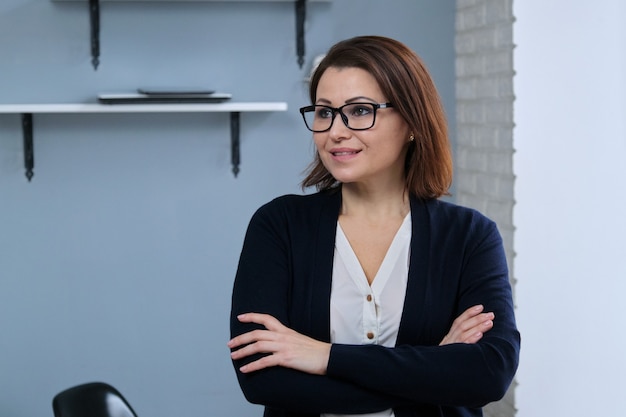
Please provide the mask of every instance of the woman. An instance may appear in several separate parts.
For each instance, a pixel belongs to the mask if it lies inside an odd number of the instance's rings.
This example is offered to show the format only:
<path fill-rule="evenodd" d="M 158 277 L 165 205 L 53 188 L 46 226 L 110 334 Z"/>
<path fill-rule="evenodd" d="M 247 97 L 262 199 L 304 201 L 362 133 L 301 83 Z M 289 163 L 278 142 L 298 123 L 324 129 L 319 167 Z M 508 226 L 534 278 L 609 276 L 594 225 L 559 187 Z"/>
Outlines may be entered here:
<path fill-rule="evenodd" d="M 376 416 L 481 416 L 481 406 L 503 397 L 517 369 L 520 341 L 514 318 L 511 292 L 501 238 L 494 223 L 475 211 L 437 200 L 448 192 L 453 174 L 445 118 L 437 91 L 421 60 L 403 44 L 388 38 L 368 36 L 346 40 L 333 46 L 313 74 L 310 86 L 311 105 L 300 109 L 307 127 L 313 132 L 317 154 L 302 187 L 316 186 L 317 194 L 280 197 L 260 208 L 252 218 L 244 242 L 233 291 L 230 340 L 228 344 L 242 390 L 249 401 L 265 405 L 265 417 L 365 414 Z"/>

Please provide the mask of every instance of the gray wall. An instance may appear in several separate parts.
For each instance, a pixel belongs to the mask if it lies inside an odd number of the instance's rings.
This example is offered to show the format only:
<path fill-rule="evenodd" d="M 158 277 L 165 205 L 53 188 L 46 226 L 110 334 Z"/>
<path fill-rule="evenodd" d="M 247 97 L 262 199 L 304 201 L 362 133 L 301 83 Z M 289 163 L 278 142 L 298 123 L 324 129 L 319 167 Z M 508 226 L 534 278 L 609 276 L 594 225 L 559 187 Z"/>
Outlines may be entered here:
<path fill-rule="evenodd" d="M 399 38 L 421 54 L 432 71 L 443 96 L 450 120 L 454 121 L 454 1 L 404 0 L 345 0 L 310 4 L 306 24 L 307 62 L 302 70 L 296 65 L 293 4 L 276 2 L 102 2 L 102 53 L 99 71 L 91 69 L 86 3 L 68 3 L 39 0 L 2 0 L 0 7 L 0 104 L 93 101 L 98 92 L 132 90 L 139 86 L 208 86 L 232 93 L 235 101 L 287 101 L 289 112 L 242 114 L 242 169 L 236 180 L 231 173 L 227 114 L 119 114 L 35 115 L 35 176 L 29 184 L 24 175 L 20 116 L 0 114 L 0 417 L 40 417 L 52 414 L 51 399 L 56 392 L 79 383 L 100 379 L 114 384 L 126 395 L 141 416 L 164 417 L 175 415 L 205 417 L 213 415 L 260 416 L 260 408 L 246 403 L 237 386 L 226 348 L 230 291 L 245 228 L 255 208 L 277 195 L 298 191 L 301 174 L 313 154 L 309 136 L 296 109 L 307 102 L 304 79 L 308 74 L 311 60 L 339 39 L 360 34 L 380 34 Z"/>

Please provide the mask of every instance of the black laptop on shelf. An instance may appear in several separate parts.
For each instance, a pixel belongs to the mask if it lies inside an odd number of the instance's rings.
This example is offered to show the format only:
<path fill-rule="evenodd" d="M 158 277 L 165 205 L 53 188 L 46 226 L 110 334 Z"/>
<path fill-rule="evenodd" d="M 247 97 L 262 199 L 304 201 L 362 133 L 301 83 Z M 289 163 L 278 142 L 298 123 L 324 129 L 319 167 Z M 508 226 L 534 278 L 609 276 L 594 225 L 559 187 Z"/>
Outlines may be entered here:
<path fill-rule="evenodd" d="M 98 95 L 98 102 L 105 104 L 151 104 L 186 103 L 219 103 L 231 99 L 232 95 L 228 93 L 220 93 L 213 90 L 205 89 L 157 89 L 139 88 L 136 92 L 130 93 L 102 93 Z"/>

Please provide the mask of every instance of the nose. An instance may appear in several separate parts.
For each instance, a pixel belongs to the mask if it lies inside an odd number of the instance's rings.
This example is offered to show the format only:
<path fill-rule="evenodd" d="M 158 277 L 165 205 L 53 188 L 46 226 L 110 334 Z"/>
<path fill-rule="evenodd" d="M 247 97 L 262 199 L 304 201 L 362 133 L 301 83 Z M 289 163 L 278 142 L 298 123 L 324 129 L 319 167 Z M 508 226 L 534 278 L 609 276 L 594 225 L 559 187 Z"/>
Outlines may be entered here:
<path fill-rule="evenodd" d="M 340 141 L 345 139 L 349 137 L 351 130 L 347 126 L 347 122 L 346 117 L 341 111 L 337 111 L 333 114 L 333 118 L 331 126 L 328 132 L 331 139 L 336 141 Z M 339 120 L 336 120 L 337 116 L 339 116 Z"/>

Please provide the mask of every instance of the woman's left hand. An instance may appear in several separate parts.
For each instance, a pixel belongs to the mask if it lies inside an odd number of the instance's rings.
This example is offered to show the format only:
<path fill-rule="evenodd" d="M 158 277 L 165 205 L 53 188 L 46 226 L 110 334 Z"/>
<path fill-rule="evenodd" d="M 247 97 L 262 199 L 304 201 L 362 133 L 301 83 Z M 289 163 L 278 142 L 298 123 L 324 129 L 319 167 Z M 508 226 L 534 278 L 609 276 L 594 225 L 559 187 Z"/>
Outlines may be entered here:
<path fill-rule="evenodd" d="M 331 344 L 319 341 L 299 333 L 283 325 L 271 315 L 258 313 L 245 313 L 237 317 L 240 322 L 247 323 L 254 323 L 262 325 L 265 329 L 254 330 L 235 337 L 228 342 L 228 348 L 235 349 L 231 354 L 231 359 L 238 360 L 259 353 L 268 353 L 270 354 L 243 366 L 239 369 L 243 374 L 274 366 L 280 366 L 293 369 L 312 374 L 325 375 L 330 354 Z"/>
<path fill-rule="evenodd" d="M 439 346 L 455 343 L 462 343 L 473 344 L 478 342 L 483 336 L 487 332 L 493 328 L 493 321 L 495 317 L 493 312 L 483 313 L 484 307 L 480 304 L 469 308 L 458 317 L 454 322 L 449 332 L 440 343 Z"/>

